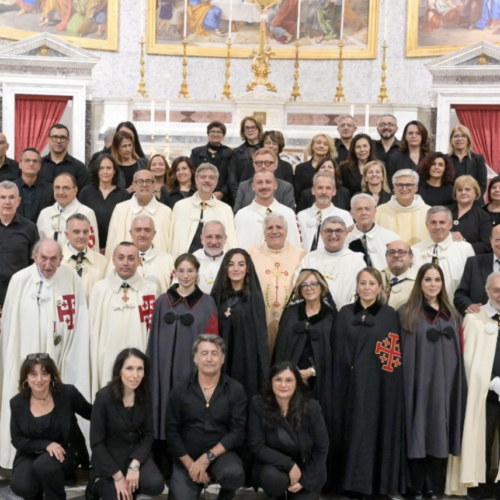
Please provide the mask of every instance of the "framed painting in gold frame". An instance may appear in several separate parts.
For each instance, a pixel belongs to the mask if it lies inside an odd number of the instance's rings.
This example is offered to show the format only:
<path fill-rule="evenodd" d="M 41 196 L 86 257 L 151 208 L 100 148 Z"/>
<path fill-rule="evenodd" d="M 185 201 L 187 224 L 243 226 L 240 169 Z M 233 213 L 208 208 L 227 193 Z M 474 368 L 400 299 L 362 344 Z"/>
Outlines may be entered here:
<path fill-rule="evenodd" d="M 187 26 L 187 56 L 214 57 L 227 57 L 227 33 L 229 21 L 229 14 L 232 8 L 231 57 L 248 58 L 259 43 L 259 25 L 261 13 L 258 7 L 247 0 L 148 0 L 147 25 L 147 52 L 151 54 L 182 55 L 182 45 L 185 5 L 189 4 Z M 338 59 L 342 5 L 331 0 L 301 0 L 300 19 L 300 59 Z M 377 50 L 378 16 L 380 0 L 345 0 L 344 35 L 345 45 L 342 56 L 346 59 L 364 59 L 375 58 Z M 268 42 L 274 53 L 273 58 L 292 59 L 295 55 L 296 32 L 299 0 L 282 0 L 281 4 L 270 9 L 268 20 Z"/>
<path fill-rule="evenodd" d="M 406 53 L 407 57 L 430 57 L 441 56 L 460 49 L 479 41 L 484 40 L 494 43 L 499 44 L 500 25 L 497 24 L 498 20 L 492 19 L 491 15 L 496 16 L 495 12 L 499 7 L 492 8 L 490 12 L 482 7 L 485 2 L 474 0 L 450 0 L 438 2 L 434 0 L 408 0 L 407 34 Z M 498 4 L 498 0 L 484 0 L 489 2 Z"/>
<path fill-rule="evenodd" d="M 100 50 L 116 51 L 118 47 L 118 6 L 119 0 L 44 0 L 0 0 L 0 38 L 18 41 L 43 32 L 47 32 L 60 37 L 82 48 Z"/>

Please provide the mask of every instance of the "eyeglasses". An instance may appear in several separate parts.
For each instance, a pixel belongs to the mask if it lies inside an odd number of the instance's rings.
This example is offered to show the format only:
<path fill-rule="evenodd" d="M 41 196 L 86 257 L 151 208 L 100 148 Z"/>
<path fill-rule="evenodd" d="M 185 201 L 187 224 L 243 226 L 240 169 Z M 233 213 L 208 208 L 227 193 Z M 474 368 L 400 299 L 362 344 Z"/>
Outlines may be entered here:
<path fill-rule="evenodd" d="M 276 163 L 273 161 L 267 161 L 257 160 L 259 161 L 254 161 L 254 165 L 259 166 L 257 167 L 262 167 L 264 164 L 267 168 L 268 167 L 272 165 Z"/>
<path fill-rule="evenodd" d="M 403 257 L 409 253 L 408 251 L 402 250 L 388 250 L 386 253 L 387 256 L 394 257 L 394 256 Z"/>
<path fill-rule="evenodd" d="M 302 290 L 310 289 L 314 290 L 315 289 L 319 286 L 319 282 L 312 282 L 310 283 L 302 283 L 299 288 Z"/>
<path fill-rule="evenodd" d="M 453 139 L 464 138 L 462 139 L 467 139 L 468 137 L 464 134 L 456 134 L 452 136 Z"/>
<path fill-rule="evenodd" d="M 324 229 L 322 232 L 329 236 L 333 235 L 334 233 L 338 236 L 340 236 L 346 231 L 343 229 L 338 228 L 340 229 Z"/>
<path fill-rule="evenodd" d="M 7 142 L 3 140 L 0 140 L 0 146 L 7 144 Z"/>
<path fill-rule="evenodd" d="M 67 193 L 72 189 L 74 189 L 74 187 L 66 186 L 54 186 L 54 191 L 62 191 L 66 193 Z"/>
<path fill-rule="evenodd" d="M 394 184 L 394 187 L 398 189 L 404 189 L 409 190 L 417 186 L 415 185 L 417 184 L 409 184 L 398 183 Z"/>
<path fill-rule="evenodd" d="M 208 133 L 211 135 L 223 135 L 223 132 L 218 130 L 212 130 Z"/>
<path fill-rule="evenodd" d="M 140 186 L 146 185 L 149 186 L 153 185 L 155 181 L 151 179 L 139 179 L 132 182 Z"/>
<path fill-rule="evenodd" d="M 21 162 L 25 163 L 29 163 L 38 164 L 40 163 L 40 160 L 36 159 L 22 159 Z"/>
<path fill-rule="evenodd" d="M 244 126 L 244 130 L 251 131 L 257 130 L 257 127 L 255 126 Z"/>
<path fill-rule="evenodd" d="M 26 359 L 30 361 L 32 361 L 38 359 L 44 360 L 46 359 L 50 359 L 50 357 L 48 353 L 35 353 L 27 355 Z"/>
<path fill-rule="evenodd" d="M 63 136 L 53 135 L 49 137 L 51 138 L 50 139 L 56 142 L 64 142 L 68 140 L 70 138 L 67 136 Z"/>
<path fill-rule="evenodd" d="M 386 127 L 396 127 L 397 125 L 395 123 L 381 122 L 378 126 L 383 128 Z"/>

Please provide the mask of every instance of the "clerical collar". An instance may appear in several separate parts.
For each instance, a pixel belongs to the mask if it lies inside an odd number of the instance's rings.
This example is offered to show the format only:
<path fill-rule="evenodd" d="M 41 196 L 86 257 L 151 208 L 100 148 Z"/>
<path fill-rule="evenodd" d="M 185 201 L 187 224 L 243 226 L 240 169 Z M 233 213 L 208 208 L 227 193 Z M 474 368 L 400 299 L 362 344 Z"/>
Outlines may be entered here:
<path fill-rule="evenodd" d="M 66 211 L 71 207 L 72 207 L 75 202 L 76 202 L 76 198 L 74 198 L 72 202 L 65 207 L 63 207 L 58 203 L 56 201 L 57 207 L 59 212 L 62 213 L 65 211 Z"/>
<path fill-rule="evenodd" d="M 73 254 L 74 255 L 78 255 L 79 251 L 74 248 L 70 243 L 68 243 L 68 247 L 69 249 Z M 85 254 L 87 249 L 84 249 L 83 252 Z"/>
<path fill-rule="evenodd" d="M 224 253 L 222 250 L 221 253 L 215 256 L 213 256 L 207 253 L 205 249 L 203 249 L 205 256 L 215 261 L 217 259 L 222 257 Z"/>
<path fill-rule="evenodd" d="M 284 251 L 286 245 L 283 246 L 283 248 L 277 250 L 269 248 L 267 244 L 268 243 L 263 243 L 265 244 L 265 248 L 270 252 L 275 253 L 280 253 Z"/>
<path fill-rule="evenodd" d="M 326 247 L 324 249 L 325 253 L 329 255 L 336 255 L 340 253 L 344 250 L 345 247 L 343 245 L 339 250 L 332 252 L 327 250 Z"/>
<path fill-rule="evenodd" d="M 499 315 L 500 313 L 491 302 L 489 299 L 485 306 L 485 311 L 490 318 L 492 318 L 497 315 Z"/>

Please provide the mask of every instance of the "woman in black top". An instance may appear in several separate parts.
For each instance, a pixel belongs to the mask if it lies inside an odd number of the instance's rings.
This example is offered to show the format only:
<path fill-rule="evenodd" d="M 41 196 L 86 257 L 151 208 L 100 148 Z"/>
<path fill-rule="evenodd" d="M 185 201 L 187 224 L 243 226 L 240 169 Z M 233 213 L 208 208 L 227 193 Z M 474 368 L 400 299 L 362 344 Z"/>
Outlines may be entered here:
<path fill-rule="evenodd" d="M 104 252 L 106 245 L 109 225 L 113 211 L 116 205 L 130 198 L 130 194 L 124 189 L 117 186 L 118 179 L 120 172 L 115 160 L 110 154 L 102 154 L 91 164 L 89 179 L 91 184 L 84 187 L 78 195 L 79 201 L 84 205 L 94 210 L 98 225 L 99 241 Z"/>
<path fill-rule="evenodd" d="M 133 179 L 135 173 L 139 170 L 147 168 L 147 160 L 144 158 L 139 158 L 134 149 L 134 139 L 132 135 L 125 131 L 119 131 L 114 136 L 111 148 L 111 154 L 118 164 L 121 174 L 118 179 L 117 185 L 128 190 L 129 194 L 134 192 Z"/>
<path fill-rule="evenodd" d="M 410 169 L 417 171 L 420 161 L 431 151 L 430 144 L 429 134 L 426 128 L 420 121 L 412 120 L 406 124 L 403 134 L 399 150 L 390 155 L 388 160 L 387 171 L 389 184 L 392 188 L 392 178 L 396 171 L 403 169 Z"/>
<path fill-rule="evenodd" d="M 141 351 L 134 348 L 128 348 L 119 353 L 113 366 L 112 379 L 107 386 L 97 392 L 91 420 L 90 437 L 93 469 L 86 494 L 97 494 L 104 500 L 115 500 L 120 497 L 124 500 L 130 500 L 138 494 L 154 496 L 162 493 L 164 488 L 163 478 L 151 457 L 151 448 L 154 439 L 153 418 L 149 385 L 149 360 Z"/>
<path fill-rule="evenodd" d="M 288 361 L 272 367 L 269 378 L 262 396 L 256 396 L 252 399 L 249 418 L 249 446 L 255 460 L 252 477 L 254 489 L 261 487 L 269 498 L 280 498 L 286 494 L 288 499 L 318 500 L 326 480 L 326 461 L 329 444 L 328 434 L 319 403 L 311 398 L 296 366 Z"/>
<path fill-rule="evenodd" d="M 62 384 L 56 365 L 49 355 L 44 353 L 29 354 L 21 367 L 19 394 L 10 400 L 11 416 L 10 432 L 13 446 L 17 449 L 13 467 L 10 486 L 15 494 L 26 499 L 36 499 L 45 496 L 45 500 L 66 500 L 65 478 L 71 475 L 79 465 L 88 466 L 88 454 L 83 436 L 77 424 L 76 414 L 90 421 L 92 407 L 75 386 Z"/>
<path fill-rule="evenodd" d="M 325 157 L 318 162 L 316 169 L 317 172 L 328 172 L 335 176 L 336 192 L 332 199 L 332 202 L 335 207 L 350 211 L 350 203 L 351 195 L 348 189 L 342 186 L 342 181 L 339 169 L 334 160 L 329 157 Z M 312 186 L 302 191 L 297 208 L 297 212 L 307 209 L 315 203 L 315 198 L 312 192 Z"/>
<path fill-rule="evenodd" d="M 492 251 L 490 246 L 491 224 L 491 219 L 488 213 L 483 210 L 477 201 L 481 198 L 481 194 L 479 186 L 476 180 L 471 175 L 463 175 L 456 179 L 453 190 L 453 197 L 456 202 L 449 207 L 452 213 L 453 221 L 452 233 L 454 241 L 466 241 L 471 244 L 476 255 L 488 253 Z"/>
<path fill-rule="evenodd" d="M 440 152 L 435 152 L 427 155 L 419 165 L 418 172 L 420 179 L 418 189 L 418 193 L 427 205 L 431 206 L 444 205 L 449 205 L 453 203 L 453 186 L 455 179 L 455 170 L 448 156 Z"/>
<path fill-rule="evenodd" d="M 352 195 L 361 191 L 361 184 L 363 177 L 363 167 L 369 162 L 376 160 L 375 152 L 370 135 L 360 133 L 354 136 L 350 144 L 348 155 L 346 160 L 340 164 L 340 169 L 343 186 L 347 188 Z"/>
<path fill-rule="evenodd" d="M 151 171 L 155 176 L 155 180 L 154 193 L 157 200 L 166 205 L 169 205 L 167 187 L 168 177 L 170 168 L 166 159 L 162 154 L 156 154 L 148 162 L 147 170 Z"/>
<path fill-rule="evenodd" d="M 170 169 L 167 182 L 168 206 L 173 210 L 175 203 L 193 195 L 196 191 L 195 182 L 194 183 L 196 169 L 195 165 L 191 159 L 185 156 L 178 156 L 173 162 Z"/>
<path fill-rule="evenodd" d="M 276 177 L 286 181 L 293 185 L 294 179 L 293 168 L 290 163 L 280 158 L 280 156 L 285 146 L 285 140 L 283 134 L 279 131 L 272 130 L 264 132 L 262 147 L 272 150 L 276 155 L 278 159 L 278 165 L 274 173 Z"/>
<path fill-rule="evenodd" d="M 124 121 L 119 123 L 116 129 L 116 132 L 123 131 L 127 132 L 132 135 L 134 142 L 134 149 L 138 157 L 143 159 L 147 158 L 142 148 L 137 130 L 135 126 L 132 122 L 128 121 Z"/>
<path fill-rule="evenodd" d="M 469 129 L 462 125 L 458 125 L 451 130 L 450 139 L 449 155 L 455 169 L 456 178 L 463 175 L 471 175 L 478 182 L 482 195 L 485 195 L 487 184 L 487 170 L 484 158 L 483 156 L 473 151 L 473 144 L 471 135 Z"/>
<path fill-rule="evenodd" d="M 377 206 L 388 202 L 391 198 L 391 193 L 387 179 L 386 169 L 383 163 L 379 160 L 375 160 L 367 163 L 363 168 L 363 177 L 361 183 L 361 192 L 369 194 L 375 199 Z"/>
<path fill-rule="evenodd" d="M 482 208 L 490 215 L 492 227 L 500 223 L 500 176 L 497 176 L 491 179 L 488 189 L 488 197 L 489 203 L 485 204 Z"/>

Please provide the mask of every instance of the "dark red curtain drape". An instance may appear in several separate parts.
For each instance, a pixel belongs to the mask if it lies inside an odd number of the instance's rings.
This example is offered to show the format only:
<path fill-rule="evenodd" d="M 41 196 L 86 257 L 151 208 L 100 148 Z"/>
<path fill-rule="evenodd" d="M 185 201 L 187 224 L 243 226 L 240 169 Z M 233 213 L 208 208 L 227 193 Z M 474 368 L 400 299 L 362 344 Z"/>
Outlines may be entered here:
<path fill-rule="evenodd" d="M 26 147 L 33 147 L 37 149 L 41 152 L 47 144 L 48 140 L 48 133 L 51 126 L 59 122 L 66 108 L 68 102 L 73 97 L 61 96 L 29 95 L 16 95 L 15 104 L 15 157 L 18 161 L 21 153 Z"/>
<path fill-rule="evenodd" d="M 460 123 L 464 125 L 470 130 L 474 145 L 474 151 L 483 155 L 487 164 L 498 174 L 500 171 L 500 106 L 454 105 Z"/>

